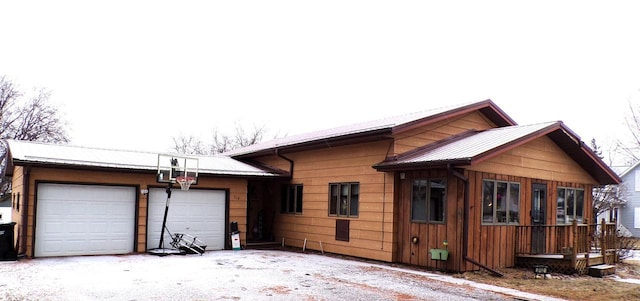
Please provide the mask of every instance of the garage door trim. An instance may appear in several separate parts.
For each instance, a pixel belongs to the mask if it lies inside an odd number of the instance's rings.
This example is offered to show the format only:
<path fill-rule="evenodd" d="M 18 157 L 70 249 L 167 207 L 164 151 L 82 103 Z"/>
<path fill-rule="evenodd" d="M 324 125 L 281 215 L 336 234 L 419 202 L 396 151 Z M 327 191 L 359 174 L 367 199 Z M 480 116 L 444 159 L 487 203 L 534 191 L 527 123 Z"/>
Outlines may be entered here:
<path fill-rule="evenodd" d="M 229 232 L 229 221 L 230 199 L 230 189 L 226 188 L 213 188 L 195 187 L 191 186 L 190 190 L 218 191 L 224 192 L 224 231 L 223 235 L 224 239 L 223 248 L 226 249 L 230 249 L 230 239 L 228 234 Z M 147 197 L 146 216 L 147 219 L 145 227 L 146 234 L 145 239 L 149 239 L 149 216 L 150 200 L 148 192 L 146 196 Z M 148 187 L 149 191 L 152 189 L 166 189 L 168 186 L 150 185 Z M 172 187 L 172 191 L 180 190 L 180 187 L 176 187 Z M 171 211 L 171 205 L 175 199 L 174 199 L 173 195 L 170 204 L 169 211 Z M 148 240 L 145 244 L 145 249 L 149 250 L 148 245 Z M 169 242 L 165 240 L 165 246 L 169 246 Z"/>
<path fill-rule="evenodd" d="M 119 187 L 134 188 L 134 200 L 133 243 L 133 252 L 137 252 L 138 240 L 139 211 L 140 193 L 140 185 L 117 183 L 105 183 L 83 182 L 53 181 L 46 181 L 36 180 L 34 183 L 34 196 L 33 205 L 34 207 L 33 226 L 30 252 L 35 259 L 36 255 L 35 251 L 37 240 L 37 236 L 38 204 L 38 193 L 40 184 L 69 185 L 88 186 Z M 28 200 L 26 196 L 23 199 L 24 205 L 20 210 L 28 210 Z"/>

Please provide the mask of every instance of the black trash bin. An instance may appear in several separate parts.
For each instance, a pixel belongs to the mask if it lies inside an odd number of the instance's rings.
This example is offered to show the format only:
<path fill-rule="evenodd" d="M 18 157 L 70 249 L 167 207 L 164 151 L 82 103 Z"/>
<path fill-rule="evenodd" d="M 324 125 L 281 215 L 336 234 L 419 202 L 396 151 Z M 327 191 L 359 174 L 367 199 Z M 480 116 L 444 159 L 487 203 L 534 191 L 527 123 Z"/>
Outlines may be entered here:
<path fill-rule="evenodd" d="M 17 253 L 14 247 L 14 231 L 15 221 L 10 223 L 6 223 L 0 224 L 0 261 L 4 261 L 17 260 Z"/>

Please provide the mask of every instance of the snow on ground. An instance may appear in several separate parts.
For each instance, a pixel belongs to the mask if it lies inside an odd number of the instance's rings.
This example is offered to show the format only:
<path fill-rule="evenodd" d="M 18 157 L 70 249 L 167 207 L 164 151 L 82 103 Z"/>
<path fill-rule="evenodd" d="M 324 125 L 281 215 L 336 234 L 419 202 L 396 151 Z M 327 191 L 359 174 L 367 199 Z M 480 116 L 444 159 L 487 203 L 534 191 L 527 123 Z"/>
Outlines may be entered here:
<path fill-rule="evenodd" d="M 623 259 L 623 261 L 635 261 L 640 262 L 640 250 L 633 250 L 631 251 L 630 252 L 630 256 L 627 258 Z M 616 278 L 617 281 L 629 283 L 640 284 L 640 279 L 632 279 Z"/>
<path fill-rule="evenodd" d="M 175 255 L 162 257 L 146 254 L 114 256 L 87 256 L 56 258 L 22 259 L 18 261 L 0 262 L 0 300 L 332 300 L 513 300 L 514 296 L 529 300 L 557 300 L 522 292 L 474 283 L 444 275 L 406 270 L 392 267 L 325 256 L 281 251 L 257 250 L 213 251 L 201 255 Z"/>

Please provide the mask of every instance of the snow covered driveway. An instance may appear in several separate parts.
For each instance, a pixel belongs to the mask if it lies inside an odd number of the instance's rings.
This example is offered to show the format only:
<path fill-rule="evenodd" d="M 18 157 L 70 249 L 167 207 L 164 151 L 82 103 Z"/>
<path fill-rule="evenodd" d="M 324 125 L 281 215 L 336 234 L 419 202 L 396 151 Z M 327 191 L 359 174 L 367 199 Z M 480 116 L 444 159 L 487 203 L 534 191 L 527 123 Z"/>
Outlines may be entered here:
<path fill-rule="evenodd" d="M 240 251 L 214 251 L 199 255 L 175 255 L 163 257 L 146 254 L 115 256 L 90 256 L 57 258 L 23 259 L 18 261 L 0 262 L 0 300 L 513 300 L 515 297 L 472 287 L 463 282 L 458 284 L 437 280 L 441 275 L 392 268 L 380 265 L 319 255 L 267 250 L 244 250 Z"/>

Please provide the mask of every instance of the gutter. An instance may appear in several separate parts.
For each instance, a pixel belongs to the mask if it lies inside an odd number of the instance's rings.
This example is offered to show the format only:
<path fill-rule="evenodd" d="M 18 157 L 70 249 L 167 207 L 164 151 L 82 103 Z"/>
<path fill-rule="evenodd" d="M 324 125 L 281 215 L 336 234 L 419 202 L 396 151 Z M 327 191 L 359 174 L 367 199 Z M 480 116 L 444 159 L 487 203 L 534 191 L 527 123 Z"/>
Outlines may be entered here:
<path fill-rule="evenodd" d="M 275 155 L 289 162 L 290 166 L 289 175 L 290 173 L 290 178 L 293 178 L 294 166 L 294 161 L 291 159 L 284 156 L 279 153 L 279 149 L 276 148 L 274 151 L 275 151 Z"/>
<path fill-rule="evenodd" d="M 470 213 L 469 190 L 469 181 L 467 177 L 463 174 L 454 169 L 449 164 L 448 169 L 451 174 L 464 182 L 464 204 L 463 227 L 463 259 L 466 261 L 485 269 L 490 272 L 495 276 L 501 277 L 505 276 L 502 273 L 487 266 L 482 264 L 476 260 L 468 256 L 469 232 L 469 217 Z"/>

